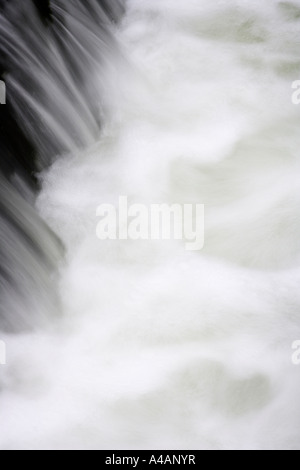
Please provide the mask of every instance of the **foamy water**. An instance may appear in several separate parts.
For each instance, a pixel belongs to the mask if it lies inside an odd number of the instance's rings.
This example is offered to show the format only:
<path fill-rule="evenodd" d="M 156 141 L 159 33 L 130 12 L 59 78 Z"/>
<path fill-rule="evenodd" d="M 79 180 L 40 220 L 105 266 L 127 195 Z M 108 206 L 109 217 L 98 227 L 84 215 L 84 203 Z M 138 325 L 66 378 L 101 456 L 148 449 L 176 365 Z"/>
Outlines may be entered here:
<path fill-rule="evenodd" d="M 3 370 L 3 385 L 0 399 L 1 417 L 0 446 L 6 449 L 154 449 L 299 449 L 300 421 L 300 369 L 291 363 L 292 341 L 300 339 L 299 316 L 300 294 L 299 143 L 299 108 L 291 103 L 292 81 L 299 79 L 299 2 L 227 0 L 223 3 L 200 0 L 128 0 L 126 15 L 116 34 L 122 54 L 112 57 L 100 85 L 105 87 L 105 125 L 97 144 L 61 157 L 42 177 L 43 189 L 37 202 L 39 212 L 66 245 L 66 257 L 60 268 L 61 315 L 44 330 L 16 337 L 6 336 L 9 362 Z M 120 195 L 127 196 L 132 203 L 205 203 L 206 213 L 205 249 L 199 253 L 187 252 L 184 241 L 99 241 L 96 236 L 96 208 L 103 203 L 117 204 Z"/>

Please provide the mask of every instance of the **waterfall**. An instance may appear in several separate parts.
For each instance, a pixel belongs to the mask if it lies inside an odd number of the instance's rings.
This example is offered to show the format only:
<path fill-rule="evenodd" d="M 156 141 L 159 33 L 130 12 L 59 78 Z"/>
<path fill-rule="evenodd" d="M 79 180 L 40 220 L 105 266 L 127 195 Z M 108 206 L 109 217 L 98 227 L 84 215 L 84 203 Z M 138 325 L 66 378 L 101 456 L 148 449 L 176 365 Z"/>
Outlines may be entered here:
<path fill-rule="evenodd" d="M 15 331 L 34 326 L 59 311 L 59 300 L 56 295 L 54 281 L 58 262 L 62 258 L 64 249 L 58 237 L 50 230 L 34 208 L 36 191 L 40 188 L 39 175 L 42 170 L 48 167 L 57 155 L 83 148 L 96 140 L 99 135 L 105 110 L 101 80 L 102 71 L 109 58 L 109 51 L 117 47 L 111 31 L 112 20 L 116 21 L 122 11 L 121 4 L 116 0 L 110 8 L 107 2 L 89 1 L 56 1 L 36 2 L 25 0 L 4 3 L 0 20 L 1 52 L 0 69 L 7 91 L 7 105 L 1 107 L 1 161 L 0 165 L 1 221 L 0 227 L 2 244 L 0 249 L 1 269 L 1 295 L 0 324 L 4 329 Z"/>
<path fill-rule="evenodd" d="M 297 401 L 300 387 L 299 360 L 300 255 L 299 126 L 299 49 L 298 44 L 300 9 L 299 1 L 183 0 L 4 0 L 0 2 L 0 75 L 6 86 L 7 104 L 0 106 L 0 296 L 0 449 L 242 449 L 299 449 L 300 408 Z M 138 212 L 150 214 L 149 208 L 182 208 L 195 230 L 193 206 L 205 208 L 204 247 L 200 238 L 197 250 L 187 250 L 188 240 L 176 236 L 166 241 L 153 227 L 154 236 L 122 236 Z M 111 238 L 99 235 L 99 214 L 110 209 L 120 225 Z M 126 208 L 118 209 L 120 200 Z"/>

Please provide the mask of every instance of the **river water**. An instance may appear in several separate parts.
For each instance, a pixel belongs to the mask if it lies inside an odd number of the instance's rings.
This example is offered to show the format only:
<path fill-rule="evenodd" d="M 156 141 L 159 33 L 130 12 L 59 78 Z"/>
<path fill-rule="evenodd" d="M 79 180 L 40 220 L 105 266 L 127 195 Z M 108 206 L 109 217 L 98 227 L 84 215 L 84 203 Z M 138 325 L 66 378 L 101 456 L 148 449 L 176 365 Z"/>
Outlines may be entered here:
<path fill-rule="evenodd" d="M 45 327 L 24 334 L 3 336 L 7 344 L 8 364 L 2 371 L 0 446 L 7 449 L 300 449 L 300 370 L 292 362 L 292 343 L 299 339 L 300 273 L 299 107 L 292 103 L 292 83 L 299 78 L 300 2 L 231 0 L 211 2 L 204 0 L 128 0 L 124 17 L 113 32 L 117 46 L 108 50 L 99 77 L 95 71 L 93 85 L 98 83 L 103 105 L 103 127 L 97 138 L 86 139 L 84 149 L 77 147 L 60 155 L 52 166 L 41 174 L 42 188 L 36 203 L 40 215 L 63 242 L 66 254 L 59 264 L 59 307 Z M 182 241 L 101 241 L 96 238 L 97 208 L 100 204 L 117 204 L 120 196 L 127 196 L 131 203 L 205 203 L 205 248 L 200 252 L 189 252 Z"/>

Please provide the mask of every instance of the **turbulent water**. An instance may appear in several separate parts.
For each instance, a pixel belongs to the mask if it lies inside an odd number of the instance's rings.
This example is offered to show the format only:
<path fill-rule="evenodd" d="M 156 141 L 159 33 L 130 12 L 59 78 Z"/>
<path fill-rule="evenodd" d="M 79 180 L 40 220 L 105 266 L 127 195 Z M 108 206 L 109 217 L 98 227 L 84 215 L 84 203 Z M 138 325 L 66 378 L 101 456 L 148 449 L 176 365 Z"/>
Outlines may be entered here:
<path fill-rule="evenodd" d="M 42 115 L 52 128 L 51 139 L 65 149 L 50 168 L 40 175 L 42 189 L 35 204 L 40 215 L 62 242 L 66 252 L 59 265 L 59 309 L 48 307 L 48 326 L 19 335 L 1 334 L 7 345 L 7 365 L 1 368 L 1 412 L 0 445 L 2 449 L 300 449 L 300 369 L 292 364 L 292 343 L 299 338 L 300 272 L 299 107 L 292 103 L 292 83 L 299 78 L 300 3 L 280 1 L 128 0 L 122 22 L 109 30 L 114 39 L 103 39 L 78 10 L 76 24 L 85 48 L 91 47 L 90 59 L 95 66 L 98 47 L 103 44 L 98 66 L 90 67 L 90 80 L 76 113 L 64 95 L 75 96 L 53 73 L 53 103 L 62 110 L 59 121 L 53 121 L 52 114 Z M 96 208 L 103 203 L 117 204 L 120 194 L 133 203 L 202 203 L 206 209 L 205 248 L 200 252 L 187 252 L 183 241 L 99 241 L 96 236 Z M 102 108 L 89 111 L 94 92 L 101 96 Z M 95 123 L 97 112 L 103 128 L 98 135 Z M 72 130 L 64 133 L 65 114 Z M 45 89 L 50 84 L 41 77 Z M 48 149 L 49 138 L 43 141 Z"/>

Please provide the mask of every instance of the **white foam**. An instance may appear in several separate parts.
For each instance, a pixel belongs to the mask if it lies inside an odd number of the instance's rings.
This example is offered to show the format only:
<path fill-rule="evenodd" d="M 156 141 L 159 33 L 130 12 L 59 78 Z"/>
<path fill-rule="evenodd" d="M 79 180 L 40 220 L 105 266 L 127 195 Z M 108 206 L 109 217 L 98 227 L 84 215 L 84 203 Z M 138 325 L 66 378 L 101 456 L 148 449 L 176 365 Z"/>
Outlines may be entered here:
<path fill-rule="evenodd" d="M 291 364 L 291 343 L 299 337 L 299 241 L 298 128 L 299 112 L 290 104 L 290 83 L 294 80 L 286 63 L 297 60 L 290 38 L 296 33 L 296 24 L 286 20 L 276 2 L 254 2 L 236 1 L 211 3 L 198 0 L 158 1 L 129 0 L 127 15 L 119 32 L 126 60 L 121 65 L 116 58 L 117 75 L 111 75 L 111 90 L 106 90 L 110 113 L 101 140 L 87 151 L 61 158 L 44 177 L 44 188 L 38 202 L 40 212 L 67 246 L 66 264 L 61 269 L 61 295 L 65 315 L 56 332 L 38 337 L 28 336 L 12 345 L 13 354 L 4 373 L 7 386 L 1 399 L 3 426 L 0 431 L 0 440 L 2 448 L 199 448 L 203 449 L 226 448 L 299 448 L 299 370 Z M 205 202 L 207 214 L 206 249 L 200 254 L 186 253 L 184 243 L 112 241 L 100 242 L 96 237 L 96 207 L 102 203 L 117 203 L 119 195 L 128 195 L 133 202 Z M 238 15 L 234 25 L 227 23 L 235 8 Z M 278 51 L 279 35 L 286 45 L 286 52 Z"/>

